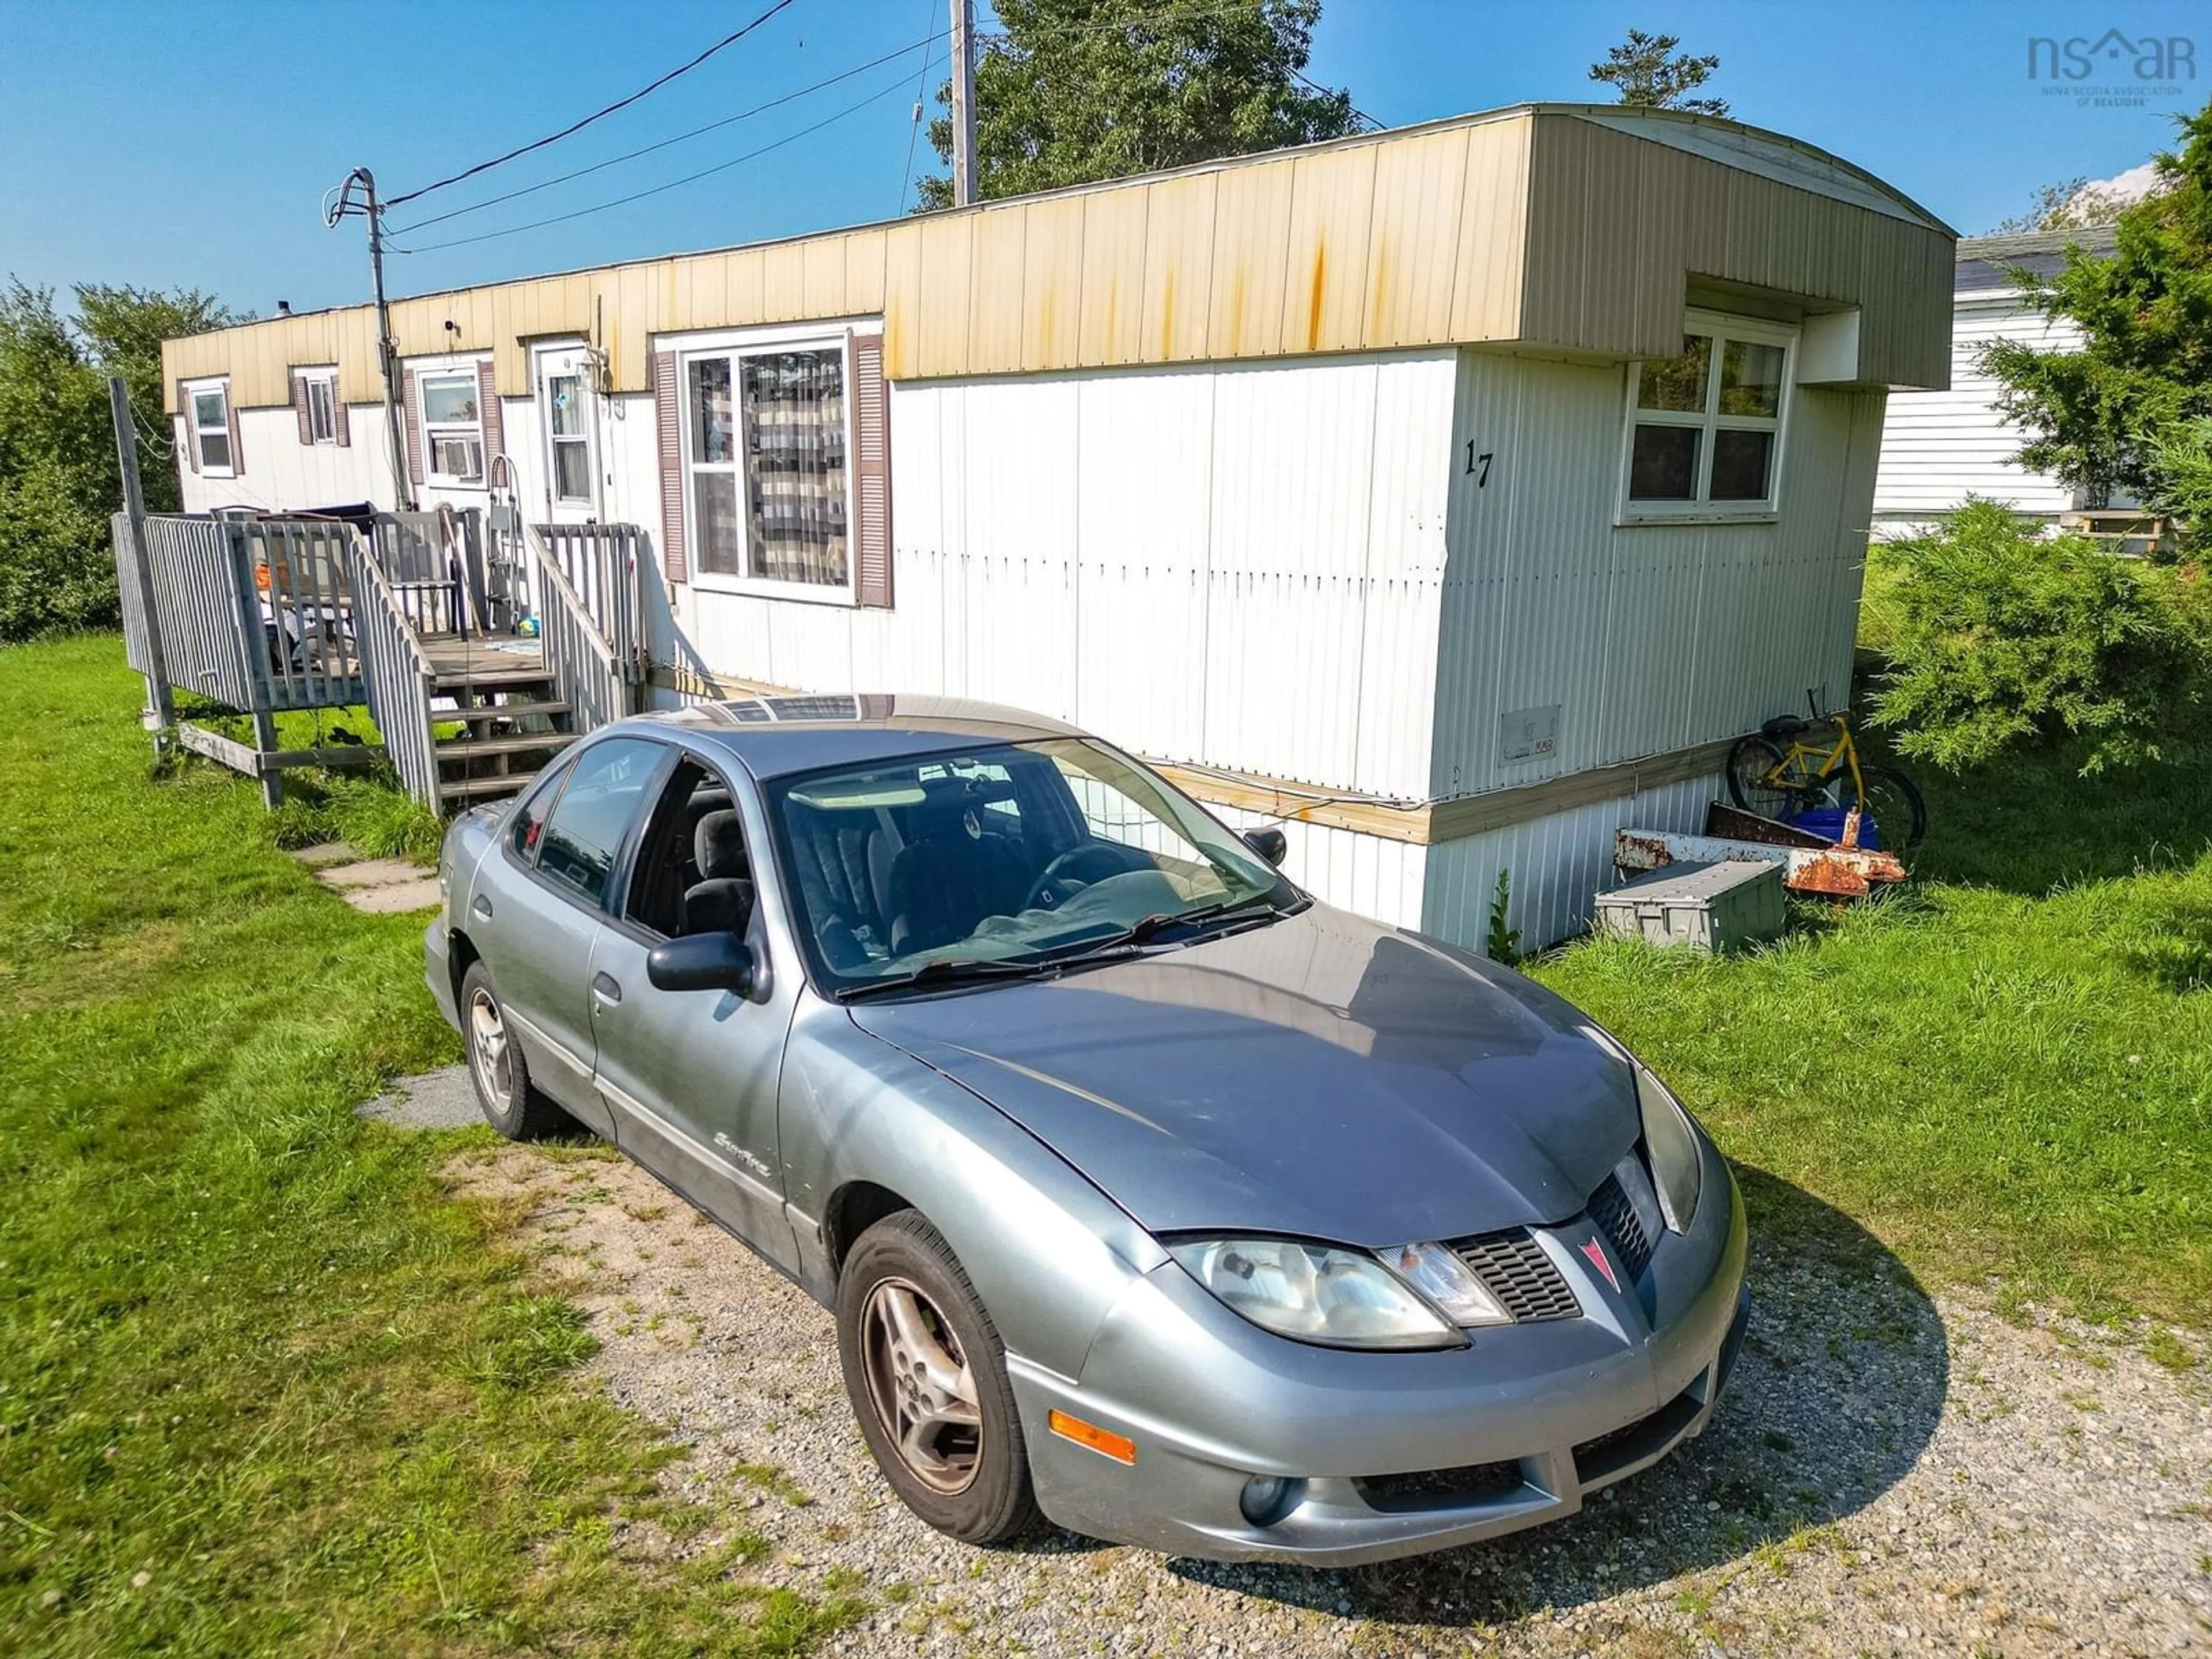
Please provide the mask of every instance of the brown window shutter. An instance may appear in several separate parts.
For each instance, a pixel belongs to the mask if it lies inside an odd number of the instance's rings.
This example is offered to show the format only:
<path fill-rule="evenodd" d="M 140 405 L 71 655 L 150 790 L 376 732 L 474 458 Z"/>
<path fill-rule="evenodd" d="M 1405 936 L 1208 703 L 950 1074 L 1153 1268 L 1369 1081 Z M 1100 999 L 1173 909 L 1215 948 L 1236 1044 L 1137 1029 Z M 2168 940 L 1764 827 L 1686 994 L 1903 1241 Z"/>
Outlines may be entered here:
<path fill-rule="evenodd" d="M 664 577 L 672 583 L 689 580 L 685 544 L 682 453 L 682 410 L 677 356 L 673 351 L 653 353 L 652 369 L 657 419 L 663 528 L 661 553 Z"/>
<path fill-rule="evenodd" d="M 883 372 L 883 342 L 881 335 L 854 335 L 850 343 L 856 507 L 856 596 L 860 605 L 889 609 L 893 605 L 891 518 L 888 385 Z"/>
<path fill-rule="evenodd" d="M 231 467 L 234 476 L 242 477 L 245 471 L 240 434 L 239 412 L 232 397 L 231 387 L 225 382 L 225 407 L 229 439 Z"/>
<path fill-rule="evenodd" d="M 306 377 L 295 374 L 292 380 L 293 401 L 297 421 L 299 442 L 303 446 L 313 446 L 313 438 L 307 380 Z"/>
<path fill-rule="evenodd" d="M 181 381 L 178 385 L 178 403 L 182 427 L 181 448 L 188 461 L 190 471 L 195 474 L 200 471 L 199 448 L 191 397 Z"/>
<path fill-rule="evenodd" d="M 403 372 L 403 408 L 407 467 L 410 487 L 419 488 L 425 477 L 418 383 L 416 371 L 409 369 Z"/>
<path fill-rule="evenodd" d="M 504 453 L 503 413 L 495 380 L 494 362 L 489 358 L 478 361 L 479 404 L 485 449 L 485 477 L 489 481 L 493 457 Z"/>
<path fill-rule="evenodd" d="M 331 385 L 331 398 L 334 442 L 338 447 L 350 447 L 349 419 L 347 406 L 343 399 L 338 381 L 334 375 Z"/>

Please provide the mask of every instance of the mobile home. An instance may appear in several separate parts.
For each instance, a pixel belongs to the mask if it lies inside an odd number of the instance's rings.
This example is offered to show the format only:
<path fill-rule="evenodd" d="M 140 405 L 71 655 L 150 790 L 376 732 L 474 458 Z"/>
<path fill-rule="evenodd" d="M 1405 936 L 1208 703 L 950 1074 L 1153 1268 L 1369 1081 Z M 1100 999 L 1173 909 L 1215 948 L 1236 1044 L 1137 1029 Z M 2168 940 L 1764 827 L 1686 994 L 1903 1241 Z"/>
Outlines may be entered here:
<path fill-rule="evenodd" d="M 1944 386 L 1949 375 L 1954 233 L 1878 179 L 1811 146 L 1728 121 L 1665 111 L 1543 104 L 817 235 L 416 296 L 392 306 L 400 417 L 387 437 L 374 311 L 366 306 L 270 319 L 167 343 L 164 360 L 189 510 L 517 505 L 534 522 L 637 526 L 654 685 L 667 700 L 759 684 L 819 693 L 907 690 L 988 697 L 1073 720 L 1158 763 L 1235 823 L 1283 822 L 1293 876 L 1331 901 L 1480 948 L 1501 869 L 1526 943 L 1560 938 L 1587 915 L 1620 824 L 1694 828 L 1732 738 L 1775 712 L 1843 699 L 1887 392 Z"/>

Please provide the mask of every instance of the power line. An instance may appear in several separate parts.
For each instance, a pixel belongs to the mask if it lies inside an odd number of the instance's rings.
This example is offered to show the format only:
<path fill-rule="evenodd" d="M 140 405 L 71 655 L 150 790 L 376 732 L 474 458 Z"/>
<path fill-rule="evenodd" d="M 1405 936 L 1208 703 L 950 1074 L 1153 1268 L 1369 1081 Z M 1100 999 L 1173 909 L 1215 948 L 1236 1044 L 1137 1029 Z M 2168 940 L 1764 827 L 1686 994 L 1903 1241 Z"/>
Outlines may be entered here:
<path fill-rule="evenodd" d="M 558 131 L 526 143 L 501 155 L 483 161 L 417 190 L 393 197 L 384 204 L 389 210 L 552 144 L 615 112 L 631 105 L 707 61 L 716 54 L 745 37 L 793 3 L 793 0 L 775 0 L 768 9 L 698 54 L 694 58 L 659 76 L 642 88 L 585 117 Z"/>
<path fill-rule="evenodd" d="M 1342 89 L 1327 87 L 1299 70 L 1293 69 L 1289 71 L 1293 77 L 1310 90 L 1331 96 L 1341 95 Z M 1347 97 L 1347 106 L 1355 118 L 1364 123 L 1369 129 L 1379 131 L 1386 129 L 1386 124 L 1368 114 L 1355 105 L 1350 105 Z"/>
<path fill-rule="evenodd" d="M 581 209 L 496 230 L 411 248 L 392 248 L 394 252 L 417 254 L 479 243 L 567 222 L 655 196 L 729 169 L 807 137 L 906 87 L 908 82 L 902 71 L 899 79 L 811 125 L 742 155 L 654 186 Z"/>
<path fill-rule="evenodd" d="M 393 228 L 389 234 L 404 235 L 561 185 L 743 121 L 842 82 L 942 40 L 949 31 L 943 29 L 838 74 L 734 114 L 628 152 L 501 195 Z"/>
<path fill-rule="evenodd" d="M 927 87 L 929 64 L 926 58 L 917 82 L 915 98 L 904 165 L 899 211 L 903 215 L 913 179 L 913 164 L 918 137 L 922 125 Z M 924 0 L 932 11 L 935 9 L 938 0 Z"/>

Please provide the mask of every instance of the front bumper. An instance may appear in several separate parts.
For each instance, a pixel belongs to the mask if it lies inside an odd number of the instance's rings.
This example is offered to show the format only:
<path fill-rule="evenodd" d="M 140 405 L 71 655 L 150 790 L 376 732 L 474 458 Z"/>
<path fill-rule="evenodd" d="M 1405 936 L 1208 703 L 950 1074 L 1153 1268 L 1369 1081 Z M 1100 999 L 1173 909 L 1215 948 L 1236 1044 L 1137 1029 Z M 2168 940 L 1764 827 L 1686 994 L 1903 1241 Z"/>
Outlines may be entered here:
<path fill-rule="evenodd" d="M 1669 1238 L 1638 1281 L 1613 1288 L 1584 1268 L 1572 1276 L 1583 1317 L 1475 1332 L 1468 1349 L 1419 1353 L 1348 1352 L 1310 1347 L 1266 1334 L 1229 1312 L 1171 1262 L 1138 1280 L 1104 1322 L 1076 1381 L 1015 1358 L 1011 1364 L 1039 1501 L 1053 1521 L 1081 1533 L 1184 1556 L 1344 1567 L 1462 1545 L 1576 1513 L 1588 1492 L 1644 1469 L 1707 1425 L 1738 1352 L 1748 1316 L 1746 1223 L 1740 1194 L 1709 1146 L 1705 1202 L 1689 1234 Z M 1048 1430 L 1054 1408 L 1130 1438 L 1137 1461 L 1126 1467 Z M 1255 1526 L 1239 1503 L 1254 1476 L 1292 1482 L 1273 1518 Z M 1565 1272 L 1592 1234 L 1585 1220 L 1545 1231 L 1546 1247 Z"/>

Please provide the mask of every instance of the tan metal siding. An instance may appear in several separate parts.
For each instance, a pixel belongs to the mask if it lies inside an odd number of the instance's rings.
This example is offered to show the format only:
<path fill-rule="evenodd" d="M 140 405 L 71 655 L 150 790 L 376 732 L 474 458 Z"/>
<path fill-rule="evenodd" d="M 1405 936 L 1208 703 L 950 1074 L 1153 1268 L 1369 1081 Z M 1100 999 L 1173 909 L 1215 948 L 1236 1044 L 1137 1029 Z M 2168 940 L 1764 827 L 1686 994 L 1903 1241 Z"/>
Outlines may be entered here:
<path fill-rule="evenodd" d="M 605 350 L 613 392 L 645 392 L 651 338 L 662 331 L 884 315 L 887 375 L 896 380 L 1510 341 L 1614 357 L 1662 349 L 1675 330 L 1691 276 L 1757 285 L 1806 299 L 1863 307 L 1865 380 L 1939 386 L 1947 370 L 1951 236 L 1907 212 L 1861 205 L 1876 187 L 1856 173 L 1840 195 L 1814 186 L 1849 170 L 1771 135 L 1738 134 L 1743 154 L 1789 148 L 1796 185 L 1559 109 L 1524 108 L 1186 171 L 760 246 L 686 255 L 395 301 L 391 318 L 401 356 L 490 349 L 500 392 L 529 396 L 528 340 L 582 335 Z M 290 364 L 334 362 L 352 386 L 376 384 L 374 313 L 360 307 L 250 325 L 165 345 L 165 380 L 228 374 L 241 407 L 289 404 Z"/>
<path fill-rule="evenodd" d="M 1942 386 L 1948 374 L 1948 331 L 1953 240 L 1947 233 L 1566 115 L 1535 118 L 1528 190 L 1528 253 L 1517 337 L 1525 343 L 1599 356 L 1629 357 L 1676 349 L 1687 286 L 1692 276 L 1863 311 L 1860 380 L 1863 384 Z"/>

